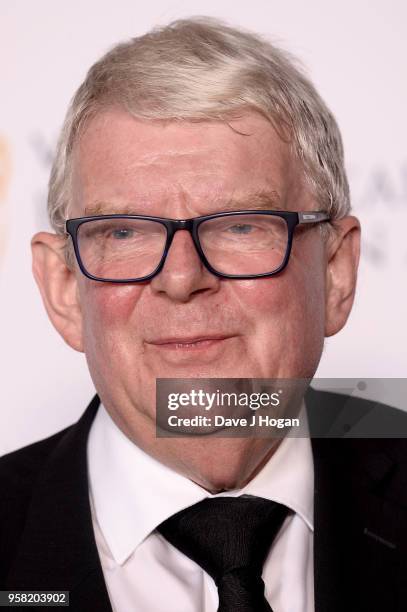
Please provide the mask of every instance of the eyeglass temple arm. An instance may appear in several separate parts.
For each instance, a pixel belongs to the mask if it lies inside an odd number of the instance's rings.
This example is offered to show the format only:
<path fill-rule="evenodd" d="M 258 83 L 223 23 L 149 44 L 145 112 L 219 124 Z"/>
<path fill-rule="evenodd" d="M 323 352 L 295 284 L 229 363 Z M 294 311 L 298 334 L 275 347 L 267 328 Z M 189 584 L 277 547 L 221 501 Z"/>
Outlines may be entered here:
<path fill-rule="evenodd" d="M 327 213 L 321 212 L 298 212 L 299 224 L 316 223 L 316 222 L 327 221 L 331 218 L 330 217 Z"/>

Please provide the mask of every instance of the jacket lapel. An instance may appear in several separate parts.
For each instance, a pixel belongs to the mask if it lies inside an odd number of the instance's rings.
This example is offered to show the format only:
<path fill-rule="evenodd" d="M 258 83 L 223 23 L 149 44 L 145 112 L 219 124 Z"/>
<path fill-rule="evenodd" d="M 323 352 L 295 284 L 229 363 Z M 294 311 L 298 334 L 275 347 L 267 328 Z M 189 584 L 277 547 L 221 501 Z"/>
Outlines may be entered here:
<path fill-rule="evenodd" d="M 76 611 L 96 610 L 102 612 L 112 612 L 94 537 L 89 499 L 87 472 L 87 443 L 88 433 L 99 404 L 99 400 L 96 395 L 80 420 L 63 435 L 51 455 L 34 488 L 35 492 L 28 508 L 26 523 L 19 548 L 7 581 L 7 588 L 25 590 L 61 590 L 70 591 L 70 607 Z"/>

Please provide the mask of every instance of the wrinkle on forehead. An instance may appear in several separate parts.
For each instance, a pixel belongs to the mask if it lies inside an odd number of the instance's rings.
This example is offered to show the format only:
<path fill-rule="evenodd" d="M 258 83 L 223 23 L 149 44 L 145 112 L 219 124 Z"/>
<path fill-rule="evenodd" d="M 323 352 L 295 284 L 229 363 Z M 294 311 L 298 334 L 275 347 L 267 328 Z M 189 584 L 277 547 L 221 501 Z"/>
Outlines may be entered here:
<path fill-rule="evenodd" d="M 212 148 L 207 146 L 201 146 L 199 149 L 195 148 L 190 148 L 183 150 L 167 149 L 164 151 L 156 153 L 146 153 L 139 158 L 137 165 L 139 166 L 155 164 L 154 165 L 166 164 L 173 161 L 174 158 L 179 159 L 194 157 L 199 157 L 203 154 L 212 152 Z"/>
<path fill-rule="evenodd" d="M 85 210 L 87 216 L 109 214 L 146 214 L 157 216 L 170 212 L 167 207 L 171 204 L 172 218 L 186 218 L 216 212 L 245 209 L 296 210 L 299 205 L 304 206 L 303 184 L 297 161 L 293 159 L 291 150 L 276 134 L 269 122 L 253 114 L 233 123 L 246 133 L 238 133 L 228 124 L 218 122 L 182 123 L 172 122 L 167 125 L 139 122 L 126 113 L 112 112 L 94 118 L 87 126 L 74 156 L 73 201 L 79 216 Z"/>

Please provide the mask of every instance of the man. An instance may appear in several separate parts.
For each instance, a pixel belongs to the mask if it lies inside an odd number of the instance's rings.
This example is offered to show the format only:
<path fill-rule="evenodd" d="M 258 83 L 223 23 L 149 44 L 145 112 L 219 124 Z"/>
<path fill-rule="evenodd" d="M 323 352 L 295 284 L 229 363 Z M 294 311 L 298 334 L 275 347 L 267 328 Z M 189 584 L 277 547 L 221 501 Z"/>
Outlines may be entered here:
<path fill-rule="evenodd" d="M 76 426 L 1 459 L 1 589 L 70 591 L 70 607 L 75 610 L 132 610 L 177 612 L 227 610 L 319 611 L 404 609 L 406 549 L 405 445 L 403 441 L 286 439 L 279 443 L 273 438 L 155 437 L 155 385 L 158 378 L 217 378 L 310 379 L 315 373 L 326 337 L 337 333 L 346 323 L 354 297 L 359 250 L 359 222 L 349 214 L 349 195 L 340 136 L 335 120 L 313 87 L 283 52 L 257 37 L 206 19 L 181 21 L 115 47 L 92 67 L 73 100 L 64 125 L 50 181 L 49 212 L 55 233 L 42 232 L 33 237 L 33 268 L 50 320 L 71 348 L 84 352 L 98 394 Z M 370 405 L 354 401 L 342 409 L 338 396 L 311 393 L 306 399 L 310 432 L 347 431 L 372 411 Z M 392 410 L 390 430 L 405 420 Z"/>

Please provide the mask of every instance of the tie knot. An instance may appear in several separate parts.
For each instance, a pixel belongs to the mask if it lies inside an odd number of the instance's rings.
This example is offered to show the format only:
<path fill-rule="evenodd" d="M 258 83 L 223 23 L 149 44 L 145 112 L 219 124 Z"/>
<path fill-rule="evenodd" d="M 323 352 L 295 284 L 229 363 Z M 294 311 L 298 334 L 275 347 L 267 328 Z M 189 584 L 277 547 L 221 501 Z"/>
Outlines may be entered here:
<path fill-rule="evenodd" d="M 221 497 L 206 499 L 181 511 L 168 519 L 159 526 L 158 530 L 167 540 L 202 567 L 215 580 L 219 588 L 222 581 L 254 584 L 261 576 L 263 564 L 273 540 L 287 515 L 288 509 L 280 504 L 266 499 L 250 496 L 235 497 Z"/>

